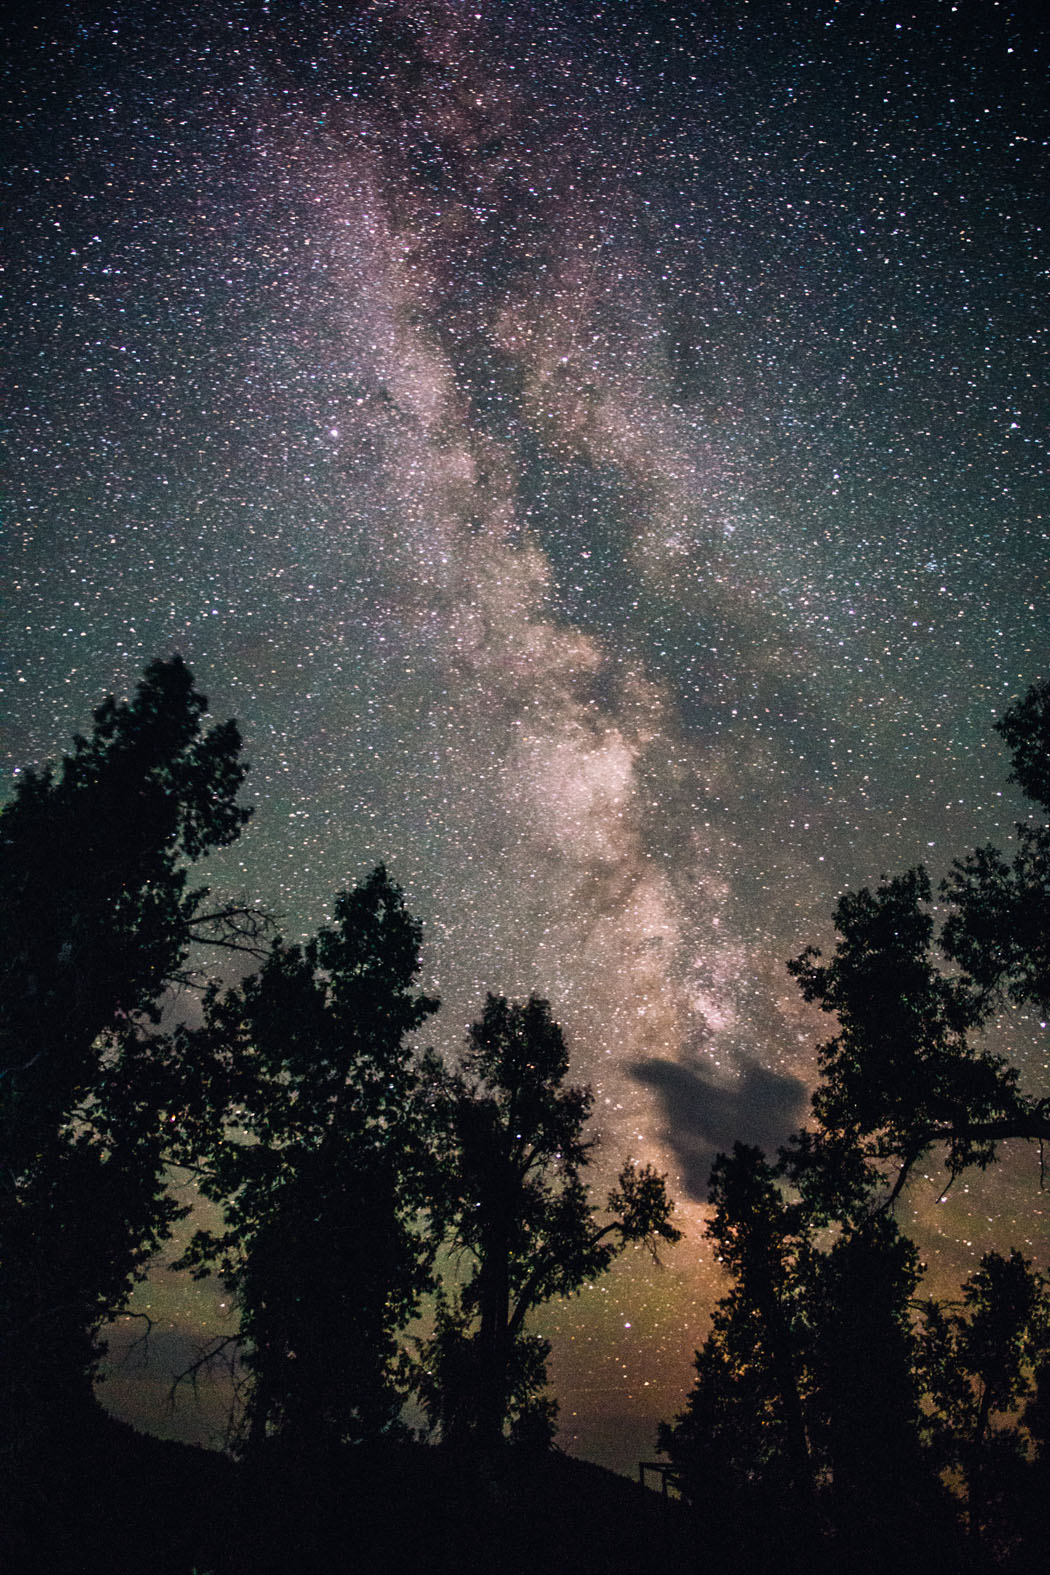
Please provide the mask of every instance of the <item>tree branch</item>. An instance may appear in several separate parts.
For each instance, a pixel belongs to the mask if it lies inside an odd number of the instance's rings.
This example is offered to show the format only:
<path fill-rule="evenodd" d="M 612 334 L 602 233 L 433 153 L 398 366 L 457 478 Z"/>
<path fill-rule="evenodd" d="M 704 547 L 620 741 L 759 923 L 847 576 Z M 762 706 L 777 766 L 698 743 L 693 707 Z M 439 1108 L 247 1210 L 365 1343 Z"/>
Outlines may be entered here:
<path fill-rule="evenodd" d="M 928 1149 L 938 1144 L 967 1143 L 975 1142 L 1038 1141 L 1040 1145 L 1041 1185 L 1043 1172 L 1042 1145 L 1050 1136 L 1050 1099 L 1043 1099 L 1029 1109 L 1020 1108 L 1010 1115 L 979 1122 L 933 1124 L 920 1131 L 902 1157 L 900 1168 L 888 1197 L 879 1207 L 881 1212 L 892 1208 L 900 1196 L 919 1157 Z"/>
<path fill-rule="evenodd" d="M 216 1362 L 222 1353 L 230 1347 L 243 1343 L 245 1338 L 239 1331 L 226 1336 L 215 1336 L 196 1359 L 178 1374 L 174 1375 L 167 1396 L 168 1407 L 173 1412 L 176 1406 L 178 1389 L 184 1383 L 188 1382 L 195 1396 L 198 1392 L 198 1380 L 200 1373 Z M 231 1376 L 234 1368 L 234 1358 L 228 1358 Z"/>
<path fill-rule="evenodd" d="M 264 938 L 274 935 L 278 920 L 271 914 L 244 904 L 230 904 L 211 912 L 193 915 L 186 923 L 187 938 L 197 943 L 252 956 L 264 961 L 269 952 L 269 946 L 264 943 Z"/>
<path fill-rule="evenodd" d="M 124 1310 L 120 1313 L 115 1315 L 114 1320 L 119 1317 L 140 1320 L 144 1322 L 146 1326 L 143 1333 L 129 1346 L 124 1359 L 125 1363 L 129 1362 L 134 1351 L 141 1347 L 143 1352 L 142 1359 L 143 1367 L 148 1364 L 150 1353 L 150 1341 L 154 1326 L 154 1321 L 148 1312 Z"/>

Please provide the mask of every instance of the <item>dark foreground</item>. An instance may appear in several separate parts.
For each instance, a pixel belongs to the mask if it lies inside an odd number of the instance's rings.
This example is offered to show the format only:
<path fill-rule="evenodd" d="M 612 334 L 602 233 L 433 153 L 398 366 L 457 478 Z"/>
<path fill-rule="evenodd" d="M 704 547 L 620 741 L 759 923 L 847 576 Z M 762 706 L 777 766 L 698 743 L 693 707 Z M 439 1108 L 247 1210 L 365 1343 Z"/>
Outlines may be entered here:
<path fill-rule="evenodd" d="M 0 1569 L 7 1575 L 270 1575 L 372 1575 L 471 1575 L 475 1570 L 490 1575 L 655 1575 L 696 1567 L 692 1520 L 683 1507 L 602 1468 L 552 1452 L 537 1455 L 512 1451 L 496 1469 L 418 1444 L 349 1451 L 325 1462 L 285 1459 L 251 1470 L 217 1453 L 142 1435 L 102 1415 L 80 1440 L 69 1437 L 21 1480 L 0 1509 Z"/>
<path fill-rule="evenodd" d="M 484 1462 L 420 1444 L 392 1444 L 309 1459 L 301 1453 L 248 1467 L 218 1453 L 148 1437 L 98 1411 L 29 1461 L 25 1451 L 5 1449 L 3 1458 L 20 1462 L 0 1485 L 0 1575 L 446 1575 L 750 1575 L 771 1570 L 776 1575 L 968 1575 L 1044 1575 L 1050 1518 L 1021 1529 L 1008 1558 L 975 1549 L 940 1516 L 891 1548 L 877 1535 L 845 1545 L 826 1530 L 808 1538 L 799 1519 L 781 1511 L 772 1522 L 755 1507 L 721 1516 L 713 1503 L 705 1516 L 598 1466 L 560 1454 L 507 1449 L 499 1462 Z"/>

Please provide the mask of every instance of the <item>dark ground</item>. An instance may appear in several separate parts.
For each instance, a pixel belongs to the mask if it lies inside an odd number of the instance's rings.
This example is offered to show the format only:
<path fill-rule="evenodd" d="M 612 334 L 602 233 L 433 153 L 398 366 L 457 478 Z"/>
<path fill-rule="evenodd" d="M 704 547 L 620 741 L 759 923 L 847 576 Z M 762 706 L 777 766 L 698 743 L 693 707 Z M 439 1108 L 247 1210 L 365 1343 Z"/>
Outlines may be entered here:
<path fill-rule="evenodd" d="M 66 1436 L 33 1470 L 23 1469 L 0 1511 L 0 1570 L 5 1575 L 302 1575 L 340 1572 L 391 1575 L 520 1575 L 653 1575 L 699 1567 L 693 1523 L 685 1508 L 604 1469 L 554 1452 L 535 1455 L 510 1450 L 498 1469 L 482 1467 L 420 1444 L 347 1451 L 322 1463 L 287 1458 L 250 1471 L 218 1453 L 149 1437 L 101 1414 L 77 1438 Z"/>
<path fill-rule="evenodd" d="M 877 1535 L 846 1546 L 823 1531 L 804 1545 L 800 1518 L 787 1505 L 770 1518 L 755 1504 L 744 1513 L 711 1503 L 702 1514 L 596 1465 L 558 1453 L 507 1449 L 498 1462 L 483 1462 L 417 1443 L 345 1450 L 314 1459 L 289 1453 L 250 1467 L 213 1451 L 145 1436 L 96 1408 L 78 1427 L 69 1426 L 32 1461 L 7 1438 L 0 1439 L 0 1463 L 8 1462 L 0 1488 L 0 1575 L 762 1575 L 992 1575 L 1042 1575 L 1049 1567 L 1046 1503 L 1027 1525 L 1008 1514 L 1010 1550 L 970 1547 L 938 1516 L 887 1554 L 888 1543 Z"/>

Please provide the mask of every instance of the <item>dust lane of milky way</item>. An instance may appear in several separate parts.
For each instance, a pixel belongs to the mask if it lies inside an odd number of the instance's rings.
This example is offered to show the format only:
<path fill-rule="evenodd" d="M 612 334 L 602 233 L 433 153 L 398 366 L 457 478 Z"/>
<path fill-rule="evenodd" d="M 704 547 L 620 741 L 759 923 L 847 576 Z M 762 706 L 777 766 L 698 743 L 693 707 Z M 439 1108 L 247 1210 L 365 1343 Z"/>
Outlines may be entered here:
<path fill-rule="evenodd" d="M 652 1448 L 653 1421 L 679 1406 L 717 1280 L 700 1237 L 709 1159 L 737 1136 L 774 1147 L 803 1115 L 817 1037 L 782 963 L 822 937 L 837 893 L 924 859 L 936 876 L 968 845 L 1005 838 L 1019 809 L 992 722 L 1046 668 L 1045 43 L 1008 5 L 600 5 L 391 0 L 312 8 L 247 0 L 226 6 L 52 8 L 7 29 L 8 206 L 14 267 L 7 328 L 6 757 L 10 769 L 55 754 L 106 689 L 126 693 L 152 656 L 180 649 L 221 715 L 236 714 L 247 735 L 255 822 L 216 876 L 282 914 L 289 937 L 315 929 L 338 887 L 385 859 L 426 928 L 427 981 L 445 1001 L 434 1038 L 454 1049 L 487 990 L 548 995 L 596 1097 L 603 1177 L 627 1151 L 671 1171 L 689 1236 L 659 1271 L 638 1260 L 548 1316 L 567 1447 L 625 1467 Z M 926 1256 L 936 1274 L 965 1268 L 1018 1210 L 1016 1241 L 1045 1260 L 1046 1221 L 1024 1163 L 937 1208 L 935 1181 L 919 1197 Z M 166 1369 L 230 1311 L 159 1269 L 142 1293 L 162 1321 L 151 1366 L 123 1366 L 119 1330 L 108 1399 L 155 1427 L 200 1433 L 213 1414 L 161 1415 Z M 1045 1052 L 1020 1029 L 1007 1045 L 1041 1069 Z"/>

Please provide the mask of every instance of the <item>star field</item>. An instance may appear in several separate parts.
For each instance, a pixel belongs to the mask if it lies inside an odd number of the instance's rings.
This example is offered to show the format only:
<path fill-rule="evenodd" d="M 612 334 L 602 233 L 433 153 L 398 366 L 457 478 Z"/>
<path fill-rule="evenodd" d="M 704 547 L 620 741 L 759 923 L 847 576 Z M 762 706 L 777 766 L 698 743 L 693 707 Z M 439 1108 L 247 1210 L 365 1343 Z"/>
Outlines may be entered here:
<path fill-rule="evenodd" d="M 836 895 L 923 859 L 937 878 L 967 846 L 1005 838 L 1021 811 L 992 722 L 1047 668 L 1046 41 L 1009 3 L 594 5 L 526 0 L 374 0 L 317 7 L 246 0 L 221 7 L 58 6 L 8 30 L 5 74 L 11 279 L 5 334 L 4 706 L 7 771 L 55 754 L 109 688 L 125 694 L 154 655 L 182 651 L 219 716 L 237 715 L 246 736 L 255 821 L 212 878 L 276 911 L 289 938 L 315 929 L 337 888 L 384 859 L 425 925 L 427 982 L 445 1002 L 431 1037 L 454 1050 L 487 990 L 548 995 L 596 1100 L 605 1174 L 628 1152 L 669 1169 L 689 1237 L 657 1272 L 639 1259 L 549 1317 L 566 1445 L 628 1468 L 680 1402 L 718 1280 L 700 1237 L 709 1158 L 739 1135 L 773 1148 L 803 1116 L 818 1034 L 782 964 L 826 936 Z M 936 1177 L 918 1201 L 932 1268 L 964 1264 L 1012 1212 L 1045 1260 L 1046 1222 L 1025 1165 L 938 1205 Z M 173 1347 L 215 1324 L 208 1292 L 174 1293 L 159 1270 L 151 1289 Z M 111 1389 L 144 1416 L 164 1385 L 115 1373 Z M 1044 1067 L 1037 1029 L 1004 1027 L 1010 1051 Z"/>

